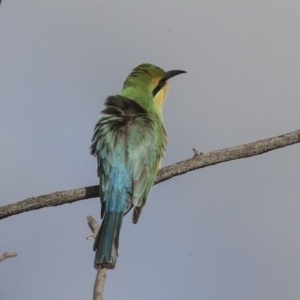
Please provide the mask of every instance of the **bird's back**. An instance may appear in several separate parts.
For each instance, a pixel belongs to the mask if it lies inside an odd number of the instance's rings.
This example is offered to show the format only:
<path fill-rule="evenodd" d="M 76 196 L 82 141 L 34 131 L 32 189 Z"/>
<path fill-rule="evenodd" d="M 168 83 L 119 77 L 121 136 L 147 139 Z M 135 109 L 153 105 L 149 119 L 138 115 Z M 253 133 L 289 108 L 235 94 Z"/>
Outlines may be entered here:
<path fill-rule="evenodd" d="M 102 111 L 103 115 L 96 125 L 94 135 L 92 140 L 91 153 L 98 156 L 98 175 L 100 178 L 100 194 L 102 206 L 102 218 L 105 211 L 118 208 L 121 209 L 126 205 L 125 214 L 132 206 L 136 206 L 133 221 L 137 222 L 142 206 L 144 205 L 159 167 L 160 162 L 165 150 L 166 144 L 166 132 L 162 122 L 152 114 L 148 112 L 135 101 L 127 97 L 116 95 L 108 98 L 105 103 L 106 108 Z M 121 193 L 125 199 L 116 200 L 111 198 L 111 193 Z"/>

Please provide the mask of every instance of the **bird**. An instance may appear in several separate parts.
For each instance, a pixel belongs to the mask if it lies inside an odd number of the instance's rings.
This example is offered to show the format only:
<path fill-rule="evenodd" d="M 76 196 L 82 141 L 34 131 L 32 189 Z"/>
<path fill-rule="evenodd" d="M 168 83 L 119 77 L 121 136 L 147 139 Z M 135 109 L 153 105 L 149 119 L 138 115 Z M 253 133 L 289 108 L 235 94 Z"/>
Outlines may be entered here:
<path fill-rule="evenodd" d="M 102 223 L 96 236 L 93 248 L 95 252 L 94 268 L 114 269 L 118 258 L 119 236 L 123 218 L 133 207 L 132 223 L 137 223 L 155 179 L 167 146 L 167 134 L 164 124 L 162 112 L 163 104 L 169 90 L 168 80 L 173 77 L 186 72 L 182 70 L 174 70 L 165 72 L 161 67 L 148 63 L 143 63 L 132 70 L 126 79 L 120 93 L 108 97 L 105 102 L 105 107 L 99 120 L 95 126 L 90 149 L 92 155 L 97 157 L 97 174 L 99 178 L 99 191 L 101 203 L 101 213 Z"/>

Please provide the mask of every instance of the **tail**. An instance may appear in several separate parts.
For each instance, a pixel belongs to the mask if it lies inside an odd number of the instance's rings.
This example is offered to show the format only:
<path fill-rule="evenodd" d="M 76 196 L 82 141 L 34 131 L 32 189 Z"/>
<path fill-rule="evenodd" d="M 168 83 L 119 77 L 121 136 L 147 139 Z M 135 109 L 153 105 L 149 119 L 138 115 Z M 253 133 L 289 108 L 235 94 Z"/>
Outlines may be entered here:
<path fill-rule="evenodd" d="M 95 269 L 101 268 L 114 269 L 118 255 L 119 235 L 122 223 L 123 217 L 123 212 L 113 212 L 107 211 L 102 222 L 100 229 L 97 235 L 94 243 L 93 250 L 96 251 L 94 262 Z"/>

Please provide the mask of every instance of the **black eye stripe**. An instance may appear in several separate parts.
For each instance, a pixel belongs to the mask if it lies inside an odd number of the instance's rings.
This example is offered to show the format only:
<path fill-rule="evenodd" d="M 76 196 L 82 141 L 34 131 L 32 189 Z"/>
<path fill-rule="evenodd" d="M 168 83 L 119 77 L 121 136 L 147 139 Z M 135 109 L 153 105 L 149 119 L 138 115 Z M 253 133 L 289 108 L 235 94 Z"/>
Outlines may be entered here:
<path fill-rule="evenodd" d="M 153 96 L 155 96 L 166 83 L 166 79 L 164 78 L 162 78 L 158 83 L 156 87 L 153 91 L 152 94 L 153 92 Z"/>

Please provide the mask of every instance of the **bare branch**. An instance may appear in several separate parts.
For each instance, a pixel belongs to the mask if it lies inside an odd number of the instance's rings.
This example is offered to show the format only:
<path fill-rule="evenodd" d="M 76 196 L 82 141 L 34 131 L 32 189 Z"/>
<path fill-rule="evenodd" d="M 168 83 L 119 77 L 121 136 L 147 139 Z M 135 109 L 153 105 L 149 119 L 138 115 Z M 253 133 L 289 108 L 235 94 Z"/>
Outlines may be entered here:
<path fill-rule="evenodd" d="M 8 258 L 9 258 L 17 256 L 17 253 L 15 252 L 4 252 L 0 257 L 0 263 L 4 260 Z"/>
<path fill-rule="evenodd" d="M 104 285 L 106 278 L 106 269 L 99 268 L 97 271 L 97 273 L 94 285 L 94 291 L 93 300 L 102 300 L 103 298 L 103 293 Z"/>
<path fill-rule="evenodd" d="M 171 179 L 171 178 L 194 170 L 229 161 L 258 155 L 277 149 L 298 143 L 300 142 L 300 130 L 298 130 L 293 132 L 279 136 L 239 146 L 216 151 L 199 155 L 195 155 L 191 158 L 161 169 L 156 177 L 155 184 Z M 0 207 L 0 219 L 25 212 L 45 207 L 61 205 L 91 198 L 99 197 L 99 186 L 91 186 L 72 190 L 59 192 L 58 192 L 31 198 L 15 203 Z"/>
<path fill-rule="evenodd" d="M 102 269 L 100 267 L 97 271 L 97 272 L 94 285 L 94 291 L 93 300 L 102 300 L 103 298 L 103 293 L 104 285 L 106 278 L 106 269 Z M 90 216 L 87 216 L 88 224 L 93 233 L 93 236 L 97 236 L 96 235 L 99 229 L 99 226 L 97 222 L 94 217 Z"/>
<path fill-rule="evenodd" d="M 88 216 L 87 217 L 88 224 L 90 228 L 94 235 L 96 235 L 99 229 L 99 226 L 95 218 L 90 215 Z"/>
<path fill-rule="evenodd" d="M 2 219 L 14 215 L 25 212 L 42 208 L 47 207 L 56 206 L 68 203 L 72 203 L 78 201 L 86 199 L 98 197 L 99 195 L 99 186 L 91 186 L 89 187 L 81 188 L 72 190 L 50 193 L 52 194 L 43 195 L 36 197 L 29 198 L 25 200 L 4 206 L 0 207 L 0 219 Z"/>

